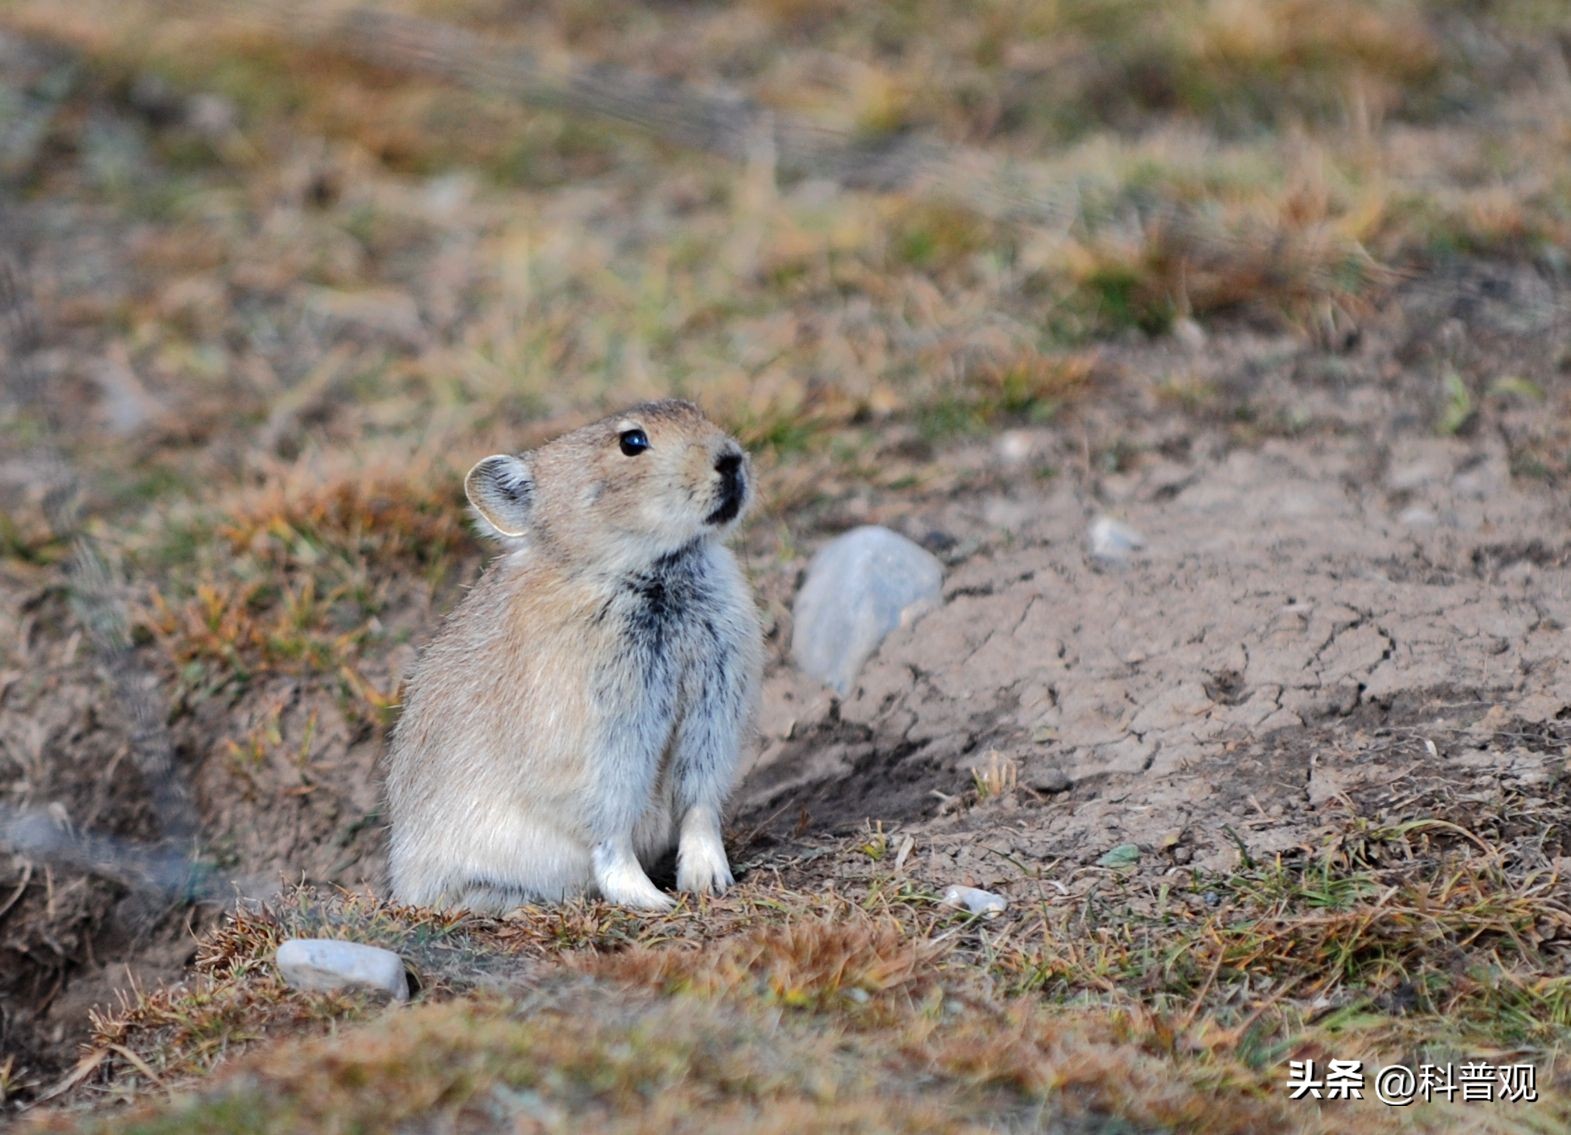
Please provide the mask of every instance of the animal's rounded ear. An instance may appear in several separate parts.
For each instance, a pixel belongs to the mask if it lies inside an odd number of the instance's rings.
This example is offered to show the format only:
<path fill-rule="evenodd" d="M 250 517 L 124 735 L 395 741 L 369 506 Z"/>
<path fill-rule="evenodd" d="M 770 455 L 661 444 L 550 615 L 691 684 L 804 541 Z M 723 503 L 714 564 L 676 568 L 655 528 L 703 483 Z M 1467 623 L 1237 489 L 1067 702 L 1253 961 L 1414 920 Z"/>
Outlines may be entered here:
<path fill-rule="evenodd" d="M 503 537 L 522 537 L 527 533 L 534 504 L 535 484 L 532 473 L 523 458 L 510 455 L 494 455 L 480 460 L 465 477 L 465 494 L 478 517 Z"/>

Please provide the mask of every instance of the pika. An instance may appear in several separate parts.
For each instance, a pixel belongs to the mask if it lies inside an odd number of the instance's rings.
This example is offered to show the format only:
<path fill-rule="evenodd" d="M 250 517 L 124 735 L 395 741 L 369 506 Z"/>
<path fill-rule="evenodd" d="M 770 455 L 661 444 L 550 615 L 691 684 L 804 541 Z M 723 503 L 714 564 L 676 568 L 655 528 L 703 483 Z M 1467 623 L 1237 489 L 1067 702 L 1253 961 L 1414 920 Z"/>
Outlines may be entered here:
<path fill-rule="evenodd" d="M 734 881 L 722 841 L 722 811 L 755 719 L 762 662 L 762 636 L 753 600 L 734 556 L 723 544 L 753 498 L 751 465 L 742 447 L 687 401 L 648 402 L 561 436 L 531 453 L 487 456 L 466 475 L 465 490 L 480 527 L 505 546 L 423 654 L 412 677 L 387 762 L 391 890 L 398 902 L 491 912 L 590 893 L 629 907 L 664 911 L 675 903 L 649 879 L 646 868 L 676 846 L 679 890 L 719 894 Z"/>

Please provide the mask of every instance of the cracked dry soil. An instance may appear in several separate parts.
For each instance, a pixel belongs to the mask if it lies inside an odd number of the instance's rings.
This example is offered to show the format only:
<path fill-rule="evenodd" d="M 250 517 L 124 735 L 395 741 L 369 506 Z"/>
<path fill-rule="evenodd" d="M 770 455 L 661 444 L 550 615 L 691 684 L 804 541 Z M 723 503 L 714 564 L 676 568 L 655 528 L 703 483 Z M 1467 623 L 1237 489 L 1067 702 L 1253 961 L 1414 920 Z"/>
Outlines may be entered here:
<path fill-rule="evenodd" d="M 1001 477 L 993 494 L 890 517 L 916 537 L 935 526 L 981 547 L 949 569 L 943 607 L 889 638 L 842 702 L 782 670 L 766 691 L 765 745 L 747 783 L 745 817 L 769 832 L 859 828 L 869 820 L 916 836 L 915 871 L 933 885 L 964 881 L 1025 895 L 1126 843 L 1140 848 L 1139 871 L 1159 874 L 1183 863 L 1215 871 L 1315 843 L 1336 820 L 1377 813 L 1391 819 L 1435 817 L 1509 833 L 1515 815 L 1565 817 L 1571 710 L 1571 541 L 1565 497 L 1545 481 L 1512 476 L 1509 413 L 1464 437 L 1440 437 L 1423 415 L 1422 366 L 1393 382 L 1380 345 L 1364 351 L 1364 373 L 1318 393 L 1299 385 L 1295 398 L 1320 425 L 1304 434 L 1237 446 L 1225 429 L 1194 422 L 1180 447 L 1129 398 L 1086 426 L 1091 435 L 1132 428 L 1149 443 L 1129 468 L 1108 476 Z M 1086 550 L 1087 519 L 1107 510 L 1146 538 L 1124 566 L 1099 565 Z M 1005 761 L 1018 767 L 1021 791 L 973 807 L 973 771 Z M 1224 381 L 1274 351 L 1268 342 L 1235 344 L 1206 365 Z M 1257 410 L 1286 395 L 1266 383 L 1256 392 Z M 1474 361 L 1481 372 L 1511 364 L 1487 350 Z M 1154 371 L 1174 361 L 1147 354 L 1135 364 Z M 1051 455 L 1056 439 L 1044 433 L 1026 442 Z M 1515 338 L 1508 353 L 1547 354 Z M 1540 849 L 1552 860 L 1567 854 L 1560 843 Z"/>
<path fill-rule="evenodd" d="M 1571 568 L 1527 537 L 1563 529 L 1562 509 L 1546 496 L 1513 489 L 1499 459 L 1476 460 L 1468 445 L 1417 439 L 1398 447 L 1383 481 L 1360 487 L 1354 476 L 1368 455 L 1350 439 L 1315 446 L 1275 442 L 1196 470 L 1161 464 L 1140 479 L 1119 511 L 1148 541 L 1125 568 L 1099 566 L 1085 552 L 1082 511 L 1069 488 L 1040 495 L 1007 544 L 971 558 L 951 572 L 944 607 L 890 638 L 844 703 L 822 708 L 812 691 L 795 691 L 773 709 L 768 742 L 753 779 L 756 809 L 807 798 L 827 817 L 918 821 L 944 808 L 930 788 L 958 795 L 992 751 L 1018 764 L 1022 784 L 1059 788 L 1013 819 L 994 814 L 990 846 L 1008 842 L 1014 857 L 1088 863 L 1122 842 L 1215 869 L 1232 865 L 1239 841 L 1256 857 L 1306 844 L 1341 797 L 1437 779 L 1516 793 L 1546 793 L 1563 770 L 1562 724 L 1571 712 L 1571 662 L 1564 623 Z M 800 701 L 821 723 L 802 737 L 788 709 Z M 986 822 L 974 814 L 935 822 L 959 828 Z"/>

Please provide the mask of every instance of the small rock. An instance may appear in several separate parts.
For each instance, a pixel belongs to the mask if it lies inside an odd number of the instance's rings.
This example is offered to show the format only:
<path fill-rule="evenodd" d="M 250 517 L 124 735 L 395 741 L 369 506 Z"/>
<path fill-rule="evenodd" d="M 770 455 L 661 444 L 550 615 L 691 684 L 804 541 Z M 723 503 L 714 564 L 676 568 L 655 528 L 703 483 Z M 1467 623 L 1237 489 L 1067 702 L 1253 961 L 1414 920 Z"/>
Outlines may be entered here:
<path fill-rule="evenodd" d="M 1131 843 L 1125 843 L 1116 846 L 1105 853 L 1095 862 L 1097 866 L 1117 869 L 1133 867 L 1140 859 L 1140 850 L 1137 844 Z"/>
<path fill-rule="evenodd" d="M 1193 852 L 1191 848 L 1186 845 L 1181 845 L 1172 849 L 1171 854 L 1174 862 L 1181 865 L 1189 863 L 1193 856 Z"/>
<path fill-rule="evenodd" d="M 210 139 L 223 139 L 232 134 L 237 128 L 240 116 L 236 104 L 227 98 L 209 93 L 203 93 L 191 97 L 186 108 L 186 119 L 192 129 Z"/>
<path fill-rule="evenodd" d="M 1409 527 L 1433 527 L 1438 524 L 1439 518 L 1432 510 L 1419 506 L 1413 506 L 1402 511 L 1398 517 L 1399 523 Z"/>
<path fill-rule="evenodd" d="M 922 537 L 920 542 L 922 547 L 937 556 L 941 556 L 957 547 L 960 542 L 956 537 L 940 529 L 929 529 Z"/>
<path fill-rule="evenodd" d="M 1009 430 L 1000 435 L 996 444 L 997 451 L 1001 460 L 1008 464 L 1015 465 L 1022 464 L 1032 456 L 1036 447 L 1034 437 L 1024 430 Z"/>
<path fill-rule="evenodd" d="M 1003 912 L 1007 906 L 1007 901 L 1003 896 L 988 891 L 966 886 L 955 885 L 947 888 L 942 898 L 943 905 L 965 909 L 973 914 L 991 917 Z"/>
<path fill-rule="evenodd" d="M 1111 566 L 1120 566 L 1127 563 L 1132 552 L 1145 546 L 1145 540 L 1138 531 L 1107 516 L 1098 516 L 1089 527 L 1088 538 L 1092 557 L 1101 563 Z"/>
<path fill-rule="evenodd" d="M 1070 777 L 1058 766 L 1048 766 L 1030 772 L 1026 778 L 1026 783 L 1029 788 L 1045 793 L 1054 794 L 1066 791 L 1073 785 Z"/>
<path fill-rule="evenodd" d="M 284 981 L 293 988 L 312 991 L 325 991 L 359 988 L 385 993 L 397 1002 L 407 1001 L 410 994 L 403 961 L 397 954 L 384 949 L 351 942 L 325 939 L 290 939 L 281 944 L 277 950 L 276 961 Z"/>
<path fill-rule="evenodd" d="M 1170 330 L 1175 340 L 1187 350 L 1197 352 L 1205 347 L 1207 339 L 1207 335 L 1201 326 L 1192 318 L 1182 317 L 1173 321 Z"/>
<path fill-rule="evenodd" d="M 1046 724 L 1035 726 L 1031 734 L 1031 740 L 1037 744 L 1048 744 L 1057 740 L 1059 735 L 1057 727 Z"/>
<path fill-rule="evenodd" d="M 828 542 L 813 558 L 794 606 L 793 658 L 801 669 L 834 688 L 842 696 L 848 694 L 859 670 L 889 633 L 936 606 L 941 594 L 943 571 L 940 561 L 913 542 L 885 528 L 864 525 Z"/>

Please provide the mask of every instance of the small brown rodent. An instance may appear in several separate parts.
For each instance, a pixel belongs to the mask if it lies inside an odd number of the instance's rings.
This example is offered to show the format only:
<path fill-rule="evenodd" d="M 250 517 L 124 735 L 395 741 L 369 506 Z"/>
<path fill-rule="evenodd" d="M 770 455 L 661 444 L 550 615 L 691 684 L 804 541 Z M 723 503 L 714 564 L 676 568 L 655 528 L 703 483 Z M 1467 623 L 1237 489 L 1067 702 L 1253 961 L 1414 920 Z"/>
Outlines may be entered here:
<path fill-rule="evenodd" d="M 741 446 L 686 401 L 644 403 L 559 437 L 529 454 L 487 456 L 468 473 L 464 486 L 479 523 L 506 547 L 451 616 L 416 666 L 388 759 L 391 889 L 397 901 L 487 911 L 588 893 L 641 909 L 668 909 L 674 902 L 651 883 L 645 869 L 676 844 L 679 890 L 717 893 L 733 882 L 720 831 L 723 807 L 756 712 L 762 652 L 757 614 L 736 559 L 722 544 L 752 499 L 751 466 Z"/>

